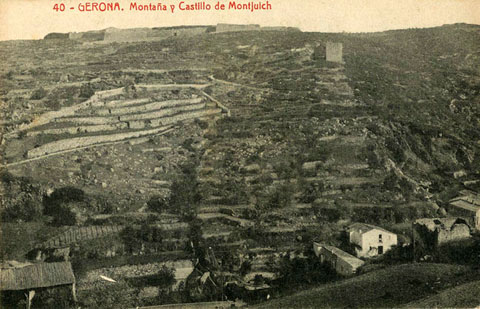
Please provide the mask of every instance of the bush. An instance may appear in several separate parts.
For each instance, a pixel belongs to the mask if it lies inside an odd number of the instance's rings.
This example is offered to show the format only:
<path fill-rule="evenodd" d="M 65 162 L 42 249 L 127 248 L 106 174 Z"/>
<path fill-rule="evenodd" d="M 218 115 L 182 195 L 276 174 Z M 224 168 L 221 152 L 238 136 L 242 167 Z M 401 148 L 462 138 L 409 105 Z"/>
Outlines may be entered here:
<path fill-rule="evenodd" d="M 62 205 L 63 206 L 58 207 L 52 216 L 53 218 L 51 224 L 55 226 L 61 226 L 66 225 L 71 226 L 76 224 L 77 222 L 77 217 L 75 213 L 66 206 Z"/>
<path fill-rule="evenodd" d="M 303 203 L 310 203 L 314 202 L 316 198 L 320 196 L 321 192 L 324 190 L 324 186 L 323 182 L 319 183 L 312 183 L 308 184 L 306 188 L 305 188 L 300 200 Z"/>
<path fill-rule="evenodd" d="M 289 207 L 292 205 L 293 195 L 293 189 L 291 184 L 283 184 L 279 186 L 277 186 L 277 187 L 272 194 L 268 197 L 265 205 L 264 206 L 268 209 L 282 208 Z"/>
<path fill-rule="evenodd" d="M 79 96 L 79 97 L 84 98 L 89 98 L 95 94 L 95 92 L 91 84 L 89 83 L 85 84 L 83 84 L 80 89 Z"/>
<path fill-rule="evenodd" d="M 39 218 L 42 214 L 43 209 L 42 205 L 40 201 L 29 198 L 26 199 L 12 206 L 6 208 L 3 213 L 2 219 L 5 221 L 14 221 L 21 220 L 27 222 L 32 221 Z"/>
<path fill-rule="evenodd" d="M 346 217 L 346 212 L 345 210 L 340 208 L 341 207 L 323 207 L 318 209 L 317 213 L 317 217 L 321 220 L 328 222 L 336 222 L 341 219 Z"/>
<path fill-rule="evenodd" d="M 291 259 L 286 255 L 281 262 L 279 272 L 281 276 L 278 283 L 283 287 L 287 287 L 292 285 L 319 283 L 324 283 L 335 280 L 338 276 L 335 271 L 327 263 L 321 263 L 320 259 L 313 254 L 313 252 L 309 252 L 306 258 L 295 258 Z"/>
<path fill-rule="evenodd" d="M 162 243 L 165 233 L 160 227 L 149 225 L 146 223 L 138 227 L 128 226 L 120 233 L 120 237 L 125 245 L 126 250 L 131 253 L 140 251 L 142 244 L 151 243 L 156 243 L 160 245 Z"/>
<path fill-rule="evenodd" d="M 23 177 L 16 177 L 5 171 L 3 171 L 0 176 L 1 181 L 5 187 L 5 195 L 2 201 L 3 202 L 2 213 L 1 213 L 3 221 L 15 221 L 19 220 L 26 221 L 32 221 L 41 217 L 43 209 L 42 200 L 43 196 L 39 186 L 35 185 L 29 178 Z"/>
<path fill-rule="evenodd" d="M 156 196 L 152 196 L 147 203 L 147 206 L 149 210 L 160 213 L 162 213 L 169 209 L 167 208 L 169 207 L 167 199 L 159 195 L 154 195 Z"/>
<path fill-rule="evenodd" d="M 32 100 L 38 100 L 42 99 L 47 96 L 47 92 L 43 87 L 39 87 L 41 88 L 36 89 L 32 94 L 30 98 Z"/>
<path fill-rule="evenodd" d="M 473 239 L 469 239 L 454 241 L 439 246 L 433 255 L 433 259 L 437 262 L 443 263 L 456 264 L 472 265 L 478 267 L 478 263 L 480 256 L 480 235 L 474 235 Z"/>
<path fill-rule="evenodd" d="M 56 226 L 67 225 L 75 225 L 77 222 L 76 214 L 72 210 L 73 206 L 77 203 L 81 203 L 86 202 L 87 198 L 83 190 L 74 187 L 68 186 L 57 189 L 48 197 L 44 198 L 44 214 L 52 216 L 53 218 L 52 224 Z"/>

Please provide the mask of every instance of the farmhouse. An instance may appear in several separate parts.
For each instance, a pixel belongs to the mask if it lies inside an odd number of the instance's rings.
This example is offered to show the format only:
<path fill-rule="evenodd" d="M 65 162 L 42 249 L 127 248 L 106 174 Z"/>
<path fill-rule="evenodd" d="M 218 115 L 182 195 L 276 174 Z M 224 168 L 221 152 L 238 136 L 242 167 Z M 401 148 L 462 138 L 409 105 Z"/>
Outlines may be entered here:
<path fill-rule="evenodd" d="M 313 247 L 316 256 L 320 258 L 322 263 L 328 263 L 331 267 L 335 269 L 337 273 L 344 276 L 348 276 L 354 274 L 359 267 L 365 263 L 363 261 L 333 246 L 318 243 L 314 242 Z"/>
<path fill-rule="evenodd" d="M 373 225 L 361 223 L 356 223 L 349 226 L 347 230 L 349 237 L 349 241 L 356 246 L 355 250 L 358 257 L 369 257 L 382 254 L 391 249 L 391 247 L 397 245 L 397 235 L 382 228 Z"/>
<path fill-rule="evenodd" d="M 0 290 L 4 297 L 6 293 L 13 292 L 24 292 L 26 297 L 26 307 L 30 309 L 32 300 L 35 294 L 35 290 L 65 286 L 71 286 L 73 300 L 76 301 L 75 283 L 75 279 L 71 265 L 69 262 L 59 262 L 55 263 L 43 263 L 24 265 L 17 265 L 16 267 L 4 268 L 0 268 Z"/>

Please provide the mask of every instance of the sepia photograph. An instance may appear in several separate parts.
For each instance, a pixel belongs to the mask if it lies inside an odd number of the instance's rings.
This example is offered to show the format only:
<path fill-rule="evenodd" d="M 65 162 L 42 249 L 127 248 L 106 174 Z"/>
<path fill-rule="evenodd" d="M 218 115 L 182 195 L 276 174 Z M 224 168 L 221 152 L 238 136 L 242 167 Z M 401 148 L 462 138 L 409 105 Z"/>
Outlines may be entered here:
<path fill-rule="evenodd" d="M 166 0 L 162 1 L 0 0 L 0 308 L 69 308 L 209 309 L 238 308 L 480 308 L 480 3 L 476 0 L 260 0 Z"/>

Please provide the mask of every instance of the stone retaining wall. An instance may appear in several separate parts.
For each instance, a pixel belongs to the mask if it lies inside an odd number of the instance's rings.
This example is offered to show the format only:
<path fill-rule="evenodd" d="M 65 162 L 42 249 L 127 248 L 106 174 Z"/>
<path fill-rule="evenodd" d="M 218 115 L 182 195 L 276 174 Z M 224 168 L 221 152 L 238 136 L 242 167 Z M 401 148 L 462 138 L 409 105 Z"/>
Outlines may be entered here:
<path fill-rule="evenodd" d="M 87 126 L 82 126 L 70 127 L 54 129 L 47 129 L 45 130 L 28 132 L 26 136 L 35 136 L 43 134 L 51 134 L 55 135 L 62 134 L 68 134 L 89 133 L 109 131 L 114 131 L 128 128 L 127 123 L 118 123 L 116 124 L 95 125 Z"/>
<path fill-rule="evenodd" d="M 129 106 L 120 108 L 102 109 L 97 110 L 95 114 L 102 115 L 117 115 L 138 113 L 155 110 L 167 108 L 185 104 L 191 104 L 200 103 L 202 100 L 202 98 L 194 98 L 196 99 L 173 100 L 162 101 L 156 102 L 140 105 Z"/>
<path fill-rule="evenodd" d="M 123 133 L 104 135 L 83 137 L 79 137 L 52 142 L 42 145 L 27 152 L 27 158 L 33 158 L 66 150 L 89 146 L 101 143 L 113 142 L 120 141 L 132 138 L 140 137 L 159 133 L 168 128 L 163 127 L 161 128 Z"/>
<path fill-rule="evenodd" d="M 121 121 L 142 120 L 158 118 L 173 115 L 180 112 L 204 109 L 206 105 L 205 103 L 196 103 L 189 105 L 183 105 L 172 108 L 166 108 L 145 113 L 141 113 L 123 116 L 119 116 L 119 120 Z"/>
<path fill-rule="evenodd" d="M 216 114 L 221 113 L 221 109 L 207 109 L 205 110 L 182 113 L 174 116 L 151 120 L 150 125 L 151 127 L 163 126 L 190 119 L 203 117 Z"/>

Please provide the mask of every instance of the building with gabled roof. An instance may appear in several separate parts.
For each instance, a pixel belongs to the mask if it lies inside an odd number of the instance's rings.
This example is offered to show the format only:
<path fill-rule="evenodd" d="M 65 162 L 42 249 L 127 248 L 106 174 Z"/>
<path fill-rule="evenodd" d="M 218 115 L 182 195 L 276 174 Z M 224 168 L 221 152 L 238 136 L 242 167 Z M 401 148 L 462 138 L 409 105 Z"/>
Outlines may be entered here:
<path fill-rule="evenodd" d="M 321 262 L 329 264 L 337 273 L 344 276 L 348 276 L 354 274 L 358 268 L 364 264 L 365 262 L 348 253 L 333 246 L 328 245 L 315 242 L 313 244 L 313 249 L 316 256 L 320 258 Z"/>
<path fill-rule="evenodd" d="M 382 254 L 386 252 L 398 244 L 397 235 L 387 230 L 377 226 L 363 223 L 354 223 L 348 227 L 347 232 L 349 236 L 349 240 L 351 244 L 355 245 L 355 249 L 357 257 L 370 257 Z"/>
<path fill-rule="evenodd" d="M 58 262 L 54 263 L 48 263 L 24 264 L 18 267 L 0 268 L 0 291 L 24 291 L 27 299 L 27 308 L 30 308 L 32 300 L 35 294 L 35 290 L 38 289 L 48 288 L 71 285 L 72 289 L 72 295 L 74 300 L 76 301 L 75 287 L 75 279 L 71 264 L 68 262 Z"/>
<path fill-rule="evenodd" d="M 463 190 L 459 193 L 462 194 L 450 200 L 447 208 L 449 216 L 457 216 L 466 219 L 469 224 L 476 229 L 480 231 L 480 196 L 475 192 L 468 190 Z"/>

